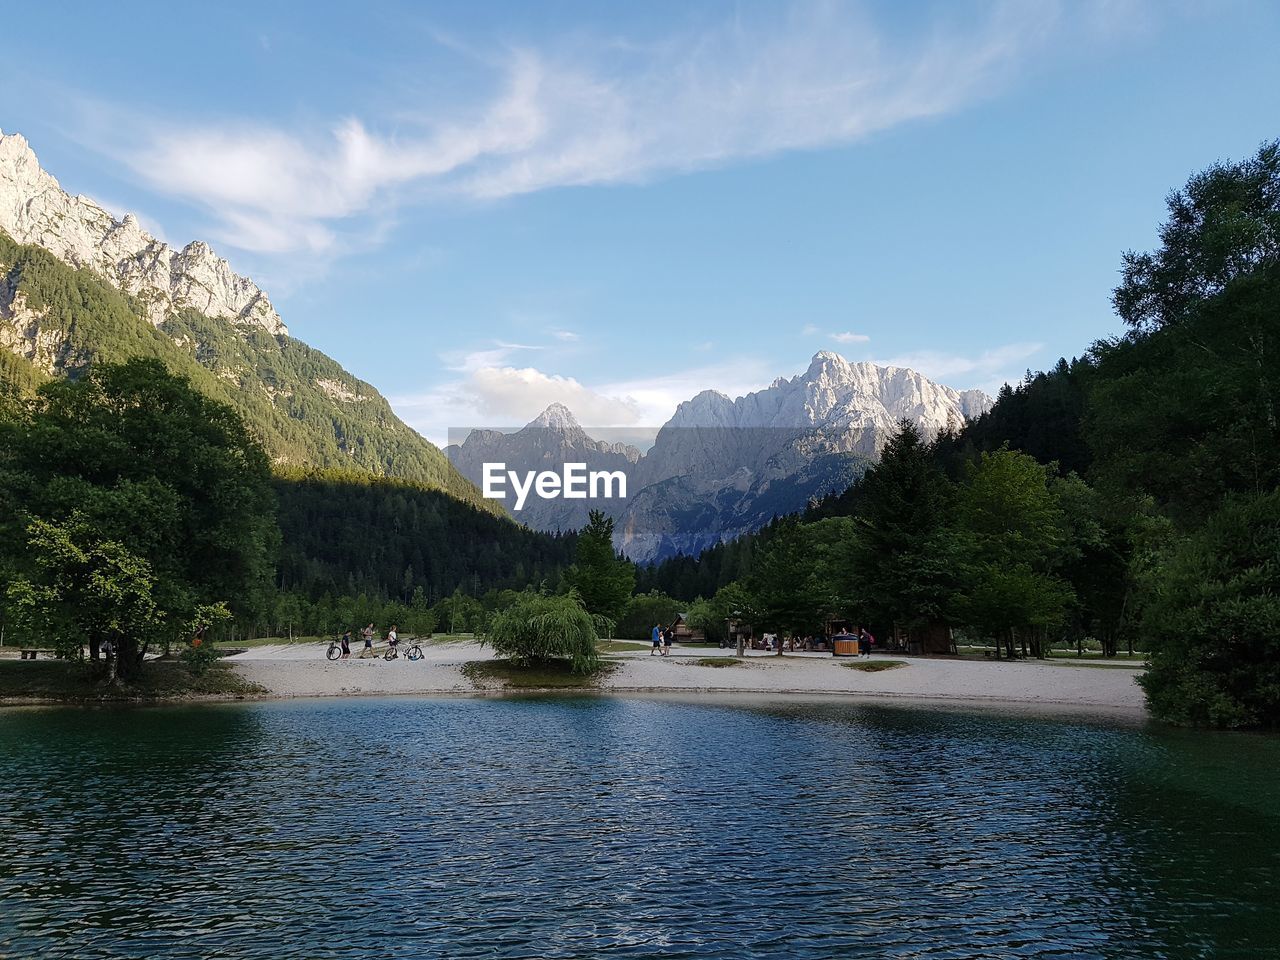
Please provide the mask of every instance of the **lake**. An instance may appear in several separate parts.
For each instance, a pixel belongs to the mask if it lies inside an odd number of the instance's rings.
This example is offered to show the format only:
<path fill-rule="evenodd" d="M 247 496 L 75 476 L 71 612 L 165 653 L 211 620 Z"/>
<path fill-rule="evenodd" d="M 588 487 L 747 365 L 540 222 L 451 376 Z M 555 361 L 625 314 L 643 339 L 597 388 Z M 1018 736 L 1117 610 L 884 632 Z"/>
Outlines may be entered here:
<path fill-rule="evenodd" d="M 562 697 L 493 699 L 366 699 L 134 709 L 10 709 L 0 715 L 0 957 L 151 958 L 652 957 L 1125 958 L 1280 957 L 1280 741 L 1272 737 L 1191 733 L 1125 723 L 812 700 L 776 702 Z"/>

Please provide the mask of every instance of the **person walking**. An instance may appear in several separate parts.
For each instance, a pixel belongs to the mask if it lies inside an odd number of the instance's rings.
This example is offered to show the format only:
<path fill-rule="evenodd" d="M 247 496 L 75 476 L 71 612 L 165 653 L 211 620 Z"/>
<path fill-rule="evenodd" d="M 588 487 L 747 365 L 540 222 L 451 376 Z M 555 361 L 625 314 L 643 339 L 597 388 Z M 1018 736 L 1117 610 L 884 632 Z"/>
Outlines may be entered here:
<path fill-rule="evenodd" d="M 859 657 L 864 656 L 870 659 L 872 647 L 874 643 L 874 638 L 865 627 L 859 627 L 858 641 L 859 647 Z"/>
<path fill-rule="evenodd" d="M 663 656 L 667 656 L 670 654 L 674 636 L 674 631 L 669 627 L 663 631 Z"/>
<path fill-rule="evenodd" d="M 366 627 L 361 630 L 361 634 L 364 644 L 361 657 L 369 656 L 373 656 L 373 638 L 375 634 L 374 625 L 371 621 Z"/>
<path fill-rule="evenodd" d="M 393 657 L 398 655 L 398 637 L 397 628 L 394 623 L 387 632 L 386 640 L 390 648 L 393 653 Z"/>
<path fill-rule="evenodd" d="M 350 627 L 343 632 L 340 640 L 341 650 L 341 654 L 340 659 L 347 659 L 350 655 L 350 645 L 352 637 L 352 632 Z"/>
<path fill-rule="evenodd" d="M 651 630 L 651 638 L 652 646 L 650 656 L 660 655 L 660 649 L 662 641 L 661 627 L 656 623 Z"/>

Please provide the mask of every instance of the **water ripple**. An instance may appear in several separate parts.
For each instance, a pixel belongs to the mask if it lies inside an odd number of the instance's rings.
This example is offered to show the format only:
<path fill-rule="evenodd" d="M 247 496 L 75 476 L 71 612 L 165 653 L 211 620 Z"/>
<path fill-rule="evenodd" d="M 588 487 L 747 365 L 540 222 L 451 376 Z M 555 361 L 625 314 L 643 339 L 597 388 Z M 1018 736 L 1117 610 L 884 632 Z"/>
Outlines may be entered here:
<path fill-rule="evenodd" d="M 31 710 L 0 712 L 0 956 L 102 958 L 690 957 L 1083 958 L 1280 957 L 1280 742 L 1264 738 L 1216 738 L 1040 719 L 823 703 L 745 707 L 621 698 L 499 700 L 382 700 L 119 711 Z"/>

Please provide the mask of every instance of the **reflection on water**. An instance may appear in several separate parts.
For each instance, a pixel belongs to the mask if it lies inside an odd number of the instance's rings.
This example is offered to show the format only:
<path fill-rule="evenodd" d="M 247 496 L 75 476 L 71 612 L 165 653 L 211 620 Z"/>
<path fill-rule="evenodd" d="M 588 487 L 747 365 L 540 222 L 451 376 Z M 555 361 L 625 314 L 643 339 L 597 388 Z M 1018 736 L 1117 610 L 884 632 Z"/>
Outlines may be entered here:
<path fill-rule="evenodd" d="M 1033 718 L 820 702 L 751 706 L 613 698 L 493 700 L 361 700 L 135 710 L 16 710 L 0 714 L 0 957 L 45 957 L 627 957 L 1280 957 L 1280 742 L 1272 738 L 1204 735 Z"/>

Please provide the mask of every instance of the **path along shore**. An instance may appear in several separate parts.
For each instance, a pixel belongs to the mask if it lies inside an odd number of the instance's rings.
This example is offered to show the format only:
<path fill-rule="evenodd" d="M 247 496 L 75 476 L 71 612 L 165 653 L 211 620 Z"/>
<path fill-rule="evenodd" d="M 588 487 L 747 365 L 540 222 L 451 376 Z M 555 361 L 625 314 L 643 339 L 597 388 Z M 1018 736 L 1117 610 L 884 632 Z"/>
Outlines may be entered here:
<path fill-rule="evenodd" d="M 780 658 L 763 652 L 751 652 L 743 662 L 730 666 L 700 665 L 699 659 L 719 659 L 729 651 L 676 647 L 670 657 L 652 657 L 644 649 L 607 655 L 616 667 L 598 683 L 599 691 L 622 693 L 825 695 L 1035 706 L 1091 712 L 1145 714 L 1143 693 L 1136 683 L 1139 667 L 1073 664 L 1069 661 L 984 661 L 895 657 L 877 654 L 871 660 L 905 660 L 906 666 L 869 673 L 848 666 L 868 661 L 817 654 L 792 653 Z M 225 659 L 241 676 L 277 697 L 293 697 L 476 693 L 478 688 L 461 670 L 466 663 L 492 659 L 492 650 L 474 643 L 425 644 L 423 659 L 417 661 L 356 658 L 330 662 L 325 659 L 326 643 L 312 643 L 257 647 Z"/>

